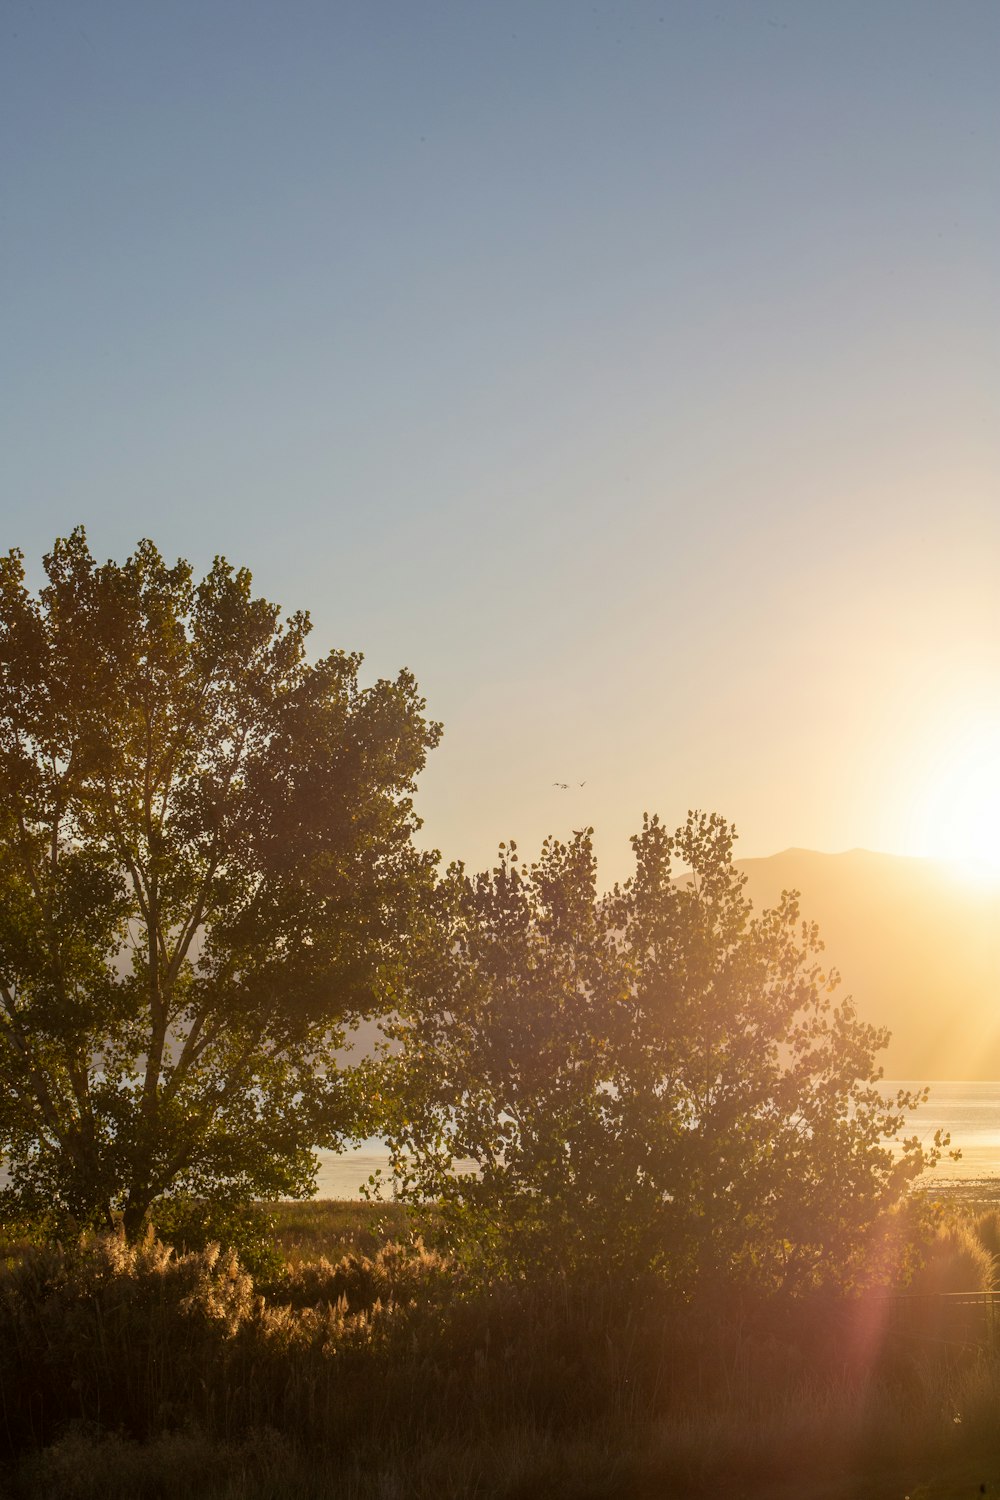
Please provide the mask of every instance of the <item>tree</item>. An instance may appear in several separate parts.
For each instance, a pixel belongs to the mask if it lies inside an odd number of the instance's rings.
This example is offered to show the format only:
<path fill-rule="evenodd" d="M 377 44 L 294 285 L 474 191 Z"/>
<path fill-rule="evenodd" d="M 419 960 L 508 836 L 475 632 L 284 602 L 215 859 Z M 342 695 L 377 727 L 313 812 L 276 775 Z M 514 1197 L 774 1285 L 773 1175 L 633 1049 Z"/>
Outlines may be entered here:
<path fill-rule="evenodd" d="M 719 817 L 694 814 L 673 836 L 653 817 L 632 841 L 637 867 L 628 883 L 599 898 L 590 829 L 565 844 L 549 839 L 537 863 L 526 868 L 511 845 L 493 871 L 470 880 L 459 867 L 450 871 L 450 933 L 425 968 L 418 1005 L 398 1031 L 404 1046 L 396 1089 L 408 1102 L 392 1133 L 401 1190 L 413 1199 L 439 1199 L 456 1228 L 509 1268 L 525 1268 L 549 1256 L 558 1264 L 638 1272 L 652 1269 L 683 1293 L 728 1284 L 787 1290 L 859 1276 L 873 1228 L 928 1160 L 915 1140 L 892 1145 L 916 1096 L 881 1097 L 875 1060 L 889 1036 L 858 1019 L 849 1000 L 835 1005 L 836 972 L 821 967 L 817 930 L 800 921 L 795 894 L 756 916 L 732 859 L 734 831 Z"/>
<path fill-rule="evenodd" d="M 156 1201 L 181 1192 L 235 1200 L 307 1191 L 314 1177 L 316 1145 L 337 1146 L 358 1121 L 352 1079 L 330 1057 L 346 1022 L 396 1005 L 403 953 L 433 887 L 434 856 L 414 849 L 413 783 L 438 735 L 409 672 L 362 689 L 359 656 L 335 651 L 312 663 L 305 656 L 310 620 L 253 596 L 251 575 L 219 559 L 197 584 L 186 561 L 169 567 L 149 540 L 124 563 L 97 566 L 80 528 L 45 557 L 46 582 L 37 597 L 26 588 L 22 554 L 12 550 L 0 563 L 0 1145 L 9 1174 L 8 1203 L 138 1228 Z"/>

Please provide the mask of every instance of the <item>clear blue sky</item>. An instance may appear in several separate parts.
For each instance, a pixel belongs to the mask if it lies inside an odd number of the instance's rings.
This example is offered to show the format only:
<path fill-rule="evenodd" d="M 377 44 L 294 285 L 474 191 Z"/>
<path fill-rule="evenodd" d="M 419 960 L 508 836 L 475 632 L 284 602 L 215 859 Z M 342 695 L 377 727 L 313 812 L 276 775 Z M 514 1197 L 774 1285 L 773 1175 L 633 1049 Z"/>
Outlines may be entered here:
<path fill-rule="evenodd" d="M 317 645 L 364 649 L 372 674 L 411 666 L 446 731 L 421 795 L 429 842 L 478 864 L 511 834 L 529 851 L 543 834 L 593 821 L 609 877 L 625 870 L 625 840 L 647 807 L 678 821 L 690 804 L 717 808 L 737 821 L 748 855 L 788 846 L 931 848 L 921 809 L 957 755 L 1000 744 L 1000 13 L 994 0 L 657 3 L 376 3 L 35 3 L 7 0 L 0 11 L 1 544 L 33 557 L 80 520 L 100 555 L 123 556 L 141 534 L 205 567 L 217 551 L 251 567 L 264 593 L 314 614 Z"/>

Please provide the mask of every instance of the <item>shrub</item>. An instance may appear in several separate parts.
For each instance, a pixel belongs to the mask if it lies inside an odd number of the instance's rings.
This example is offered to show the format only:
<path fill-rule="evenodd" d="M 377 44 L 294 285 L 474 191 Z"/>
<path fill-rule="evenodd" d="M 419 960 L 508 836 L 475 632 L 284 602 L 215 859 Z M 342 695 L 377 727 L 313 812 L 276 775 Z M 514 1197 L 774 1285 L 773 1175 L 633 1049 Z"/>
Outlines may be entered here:
<path fill-rule="evenodd" d="M 993 1210 L 979 1216 L 975 1224 L 975 1232 L 980 1242 L 993 1259 L 994 1267 L 994 1285 L 997 1271 L 1000 1266 L 1000 1212 Z"/>
<path fill-rule="evenodd" d="M 941 1226 L 929 1244 L 923 1264 L 914 1274 L 909 1287 L 910 1292 L 920 1294 L 982 1292 L 990 1290 L 994 1281 L 994 1260 L 973 1228 L 963 1223 L 952 1223 Z"/>
<path fill-rule="evenodd" d="M 158 1203 L 155 1208 L 153 1232 L 158 1239 L 175 1246 L 181 1253 L 204 1250 L 209 1244 L 216 1243 L 238 1254 L 241 1265 L 256 1278 L 276 1276 L 282 1270 L 283 1260 L 273 1241 L 275 1225 L 274 1216 L 264 1204 L 227 1204 L 187 1195 L 179 1195 Z"/>

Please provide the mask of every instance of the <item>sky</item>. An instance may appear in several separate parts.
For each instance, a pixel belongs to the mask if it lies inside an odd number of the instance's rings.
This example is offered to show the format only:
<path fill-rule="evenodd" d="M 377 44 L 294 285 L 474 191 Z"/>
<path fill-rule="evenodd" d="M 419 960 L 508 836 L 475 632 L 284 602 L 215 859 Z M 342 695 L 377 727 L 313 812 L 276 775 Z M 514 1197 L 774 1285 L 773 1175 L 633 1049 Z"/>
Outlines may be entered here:
<path fill-rule="evenodd" d="M 707 0 L 703 3 L 540 0 L 105 3 L 2 0 L 0 25 L 0 546 L 23 548 L 37 582 L 44 550 L 81 522 L 98 556 L 123 558 L 142 535 L 204 571 L 218 552 L 251 569 L 264 595 L 313 615 L 315 649 L 362 649 L 368 681 L 410 667 L 445 733 L 420 782 L 424 842 L 480 868 L 509 837 L 530 855 L 545 835 L 593 824 L 604 877 L 622 877 L 644 809 L 678 824 L 690 806 L 718 810 L 735 823 L 747 857 L 793 846 L 1000 857 L 1000 12 L 993 0 Z"/>

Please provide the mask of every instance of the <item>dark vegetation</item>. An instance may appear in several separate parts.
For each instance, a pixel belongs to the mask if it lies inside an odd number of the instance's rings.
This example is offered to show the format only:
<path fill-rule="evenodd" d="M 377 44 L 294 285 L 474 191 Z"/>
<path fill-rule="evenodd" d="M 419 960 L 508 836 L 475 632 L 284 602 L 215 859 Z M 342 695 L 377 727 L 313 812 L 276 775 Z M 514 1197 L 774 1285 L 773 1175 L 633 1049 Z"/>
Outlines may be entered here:
<path fill-rule="evenodd" d="M 337 1495 L 371 1496 L 752 1494 L 949 1496 L 997 1476 L 1000 1355 L 986 1311 L 917 1293 L 984 1289 L 996 1267 L 983 1242 L 996 1233 L 997 1213 L 914 1203 L 907 1232 L 923 1245 L 923 1265 L 909 1281 L 908 1296 L 749 1298 L 700 1306 L 676 1297 L 658 1280 L 581 1279 L 542 1265 L 532 1277 L 484 1282 L 448 1254 L 412 1239 L 363 1252 L 388 1226 L 375 1206 L 323 1203 L 275 1207 L 271 1246 L 281 1265 L 256 1285 L 232 1255 L 213 1246 L 176 1255 L 154 1239 L 92 1238 L 70 1247 L 11 1245 L 0 1283 L 0 1388 L 9 1493 L 26 1496 Z M 306 1234 L 313 1257 L 300 1258 Z"/>
<path fill-rule="evenodd" d="M 79 531 L 46 558 L 47 585 L 32 596 L 16 552 L 0 565 L 0 1145 L 7 1172 L 0 1284 L 0 1436 L 8 1491 L 26 1496 L 448 1496 L 934 1493 L 933 1485 L 1000 1478 L 996 1417 L 1000 1370 L 989 1292 L 997 1273 L 1000 1221 L 990 1205 L 936 1205 L 915 1189 L 948 1143 L 899 1136 L 918 1095 L 883 1096 L 877 1059 L 887 1037 L 856 1016 L 793 894 L 756 913 L 733 863 L 733 829 L 697 812 L 674 834 L 650 816 L 633 842 L 634 876 L 608 893 L 599 891 L 590 830 L 546 842 L 535 864 L 505 845 L 496 868 L 473 877 L 415 849 L 414 780 L 438 735 L 408 673 L 362 688 L 357 656 L 305 657 L 308 622 L 252 596 L 250 577 L 219 560 L 201 584 L 144 542 L 124 565 L 96 565 Z M 379 1129 L 394 1149 L 394 1201 L 354 1205 L 282 1203 L 314 1182 L 313 1150 Z M 355 1019 L 378 1019 L 392 1047 L 349 1068 L 337 1048 Z"/>

